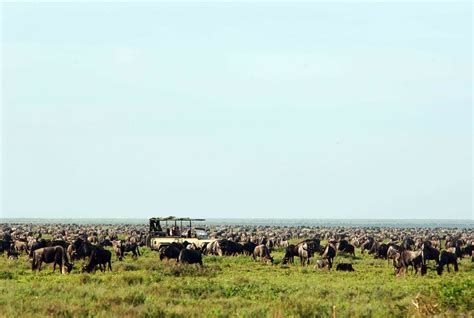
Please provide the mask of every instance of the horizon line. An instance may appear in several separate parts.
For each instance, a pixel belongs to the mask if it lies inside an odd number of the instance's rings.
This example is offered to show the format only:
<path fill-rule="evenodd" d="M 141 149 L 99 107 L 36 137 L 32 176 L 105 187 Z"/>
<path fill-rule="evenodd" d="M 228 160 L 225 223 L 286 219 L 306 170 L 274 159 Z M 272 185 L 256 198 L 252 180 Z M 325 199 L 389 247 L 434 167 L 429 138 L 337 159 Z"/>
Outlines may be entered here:
<path fill-rule="evenodd" d="M 273 219 L 278 220 L 343 220 L 391 220 L 397 221 L 402 220 L 418 220 L 441 221 L 473 221 L 474 223 L 474 218 L 406 218 L 346 218 L 336 217 L 332 218 L 322 217 L 257 217 L 208 217 L 205 219 L 214 220 L 240 220 L 244 219 L 253 220 L 269 220 Z M 63 220 L 88 219 L 92 220 L 109 219 L 122 219 L 135 220 L 148 219 L 151 217 L 5 217 L 1 216 L 0 219 L 24 219 L 41 220 L 48 219 Z"/>

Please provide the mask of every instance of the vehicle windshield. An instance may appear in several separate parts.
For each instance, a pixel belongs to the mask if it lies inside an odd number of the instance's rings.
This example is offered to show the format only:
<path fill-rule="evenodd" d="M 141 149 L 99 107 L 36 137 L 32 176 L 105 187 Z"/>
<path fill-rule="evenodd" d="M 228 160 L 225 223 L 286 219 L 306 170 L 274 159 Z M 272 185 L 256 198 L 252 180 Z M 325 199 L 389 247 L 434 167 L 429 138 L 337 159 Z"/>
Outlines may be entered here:
<path fill-rule="evenodd" d="M 200 229 L 196 229 L 196 237 L 199 239 L 208 239 L 208 235 L 206 231 Z"/>

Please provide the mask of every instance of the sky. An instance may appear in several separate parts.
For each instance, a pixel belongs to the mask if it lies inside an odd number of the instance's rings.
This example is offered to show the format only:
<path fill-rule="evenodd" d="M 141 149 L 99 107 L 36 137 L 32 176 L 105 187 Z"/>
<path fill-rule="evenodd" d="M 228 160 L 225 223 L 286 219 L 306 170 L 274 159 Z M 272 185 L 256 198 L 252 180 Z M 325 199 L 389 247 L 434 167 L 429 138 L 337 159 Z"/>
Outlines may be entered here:
<path fill-rule="evenodd" d="M 297 3 L 274 2 L 42 3 L 4 3 L 1 8 L 2 148 L 1 217 L 86 218 L 139 218 L 170 215 L 212 218 L 386 218 L 473 219 L 472 62 L 472 5 L 468 2 L 397 2 L 323 3 L 310 1 Z"/>

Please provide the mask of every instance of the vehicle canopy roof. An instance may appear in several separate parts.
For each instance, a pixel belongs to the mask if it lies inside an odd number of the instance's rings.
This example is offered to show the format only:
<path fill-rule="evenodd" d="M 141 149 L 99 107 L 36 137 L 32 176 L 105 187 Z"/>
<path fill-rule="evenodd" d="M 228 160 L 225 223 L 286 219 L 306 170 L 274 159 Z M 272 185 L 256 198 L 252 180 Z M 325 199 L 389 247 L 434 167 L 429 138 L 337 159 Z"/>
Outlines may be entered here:
<path fill-rule="evenodd" d="M 166 217 L 156 217 L 150 218 L 150 221 L 159 221 L 157 222 L 164 221 L 205 221 L 205 219 L 201 219 L 195 218 L 195 219 L 187 217 L 179 217 L 170 216 Z"/>

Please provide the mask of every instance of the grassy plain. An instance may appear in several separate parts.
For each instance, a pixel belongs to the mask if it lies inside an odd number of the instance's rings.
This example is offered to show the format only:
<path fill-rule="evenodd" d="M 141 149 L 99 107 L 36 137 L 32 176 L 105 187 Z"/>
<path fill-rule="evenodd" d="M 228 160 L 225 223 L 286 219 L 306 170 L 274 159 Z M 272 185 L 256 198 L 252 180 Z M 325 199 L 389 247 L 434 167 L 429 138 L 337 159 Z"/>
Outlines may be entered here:
<path fill-rule="evenodd" d="M 357 251 L 355 259 L 337 256 L 335 262 L 352 262 L 356 271 L 352 273 L 315 270 L 311 267 L 303 268 L 295 264 L 288 266 L 263 264 L 245 256 L 231 257 L 205 256 L 204 261 L 205 267 L 176 265 L 174 261 L 160 262 L 157 253 L 142 247 L 143 256 L 135 260 L 128 256 L 123 262 L 113 261 L 113 272 L 87 274 L 79 272 L 80 262 L 76 263 L 73 272 L 68 275 L 53 274 L 51 265 L 45 265 L 41 273 L 32 273 L 30 264 L 23 255 L 19 260 L 10 260 L 0 256 L 0 317 L 51 316 L 72 317 L 131 317 L 185 317 L 196 316 L 218 317 L 237 316 L 260 317 L 357 317 L 395 317 L 432 315 L 453 316 L 474 316 L 474 263 L 467 259 L 462 260 L 459 273 L 446 273 L 439 278 L 433 270 L 423 277 L 410 275 L 397 278 L 386 261 L 374 259 Z M 273 254 L 278 263 L 284 253 L 276 250 Z"/>

